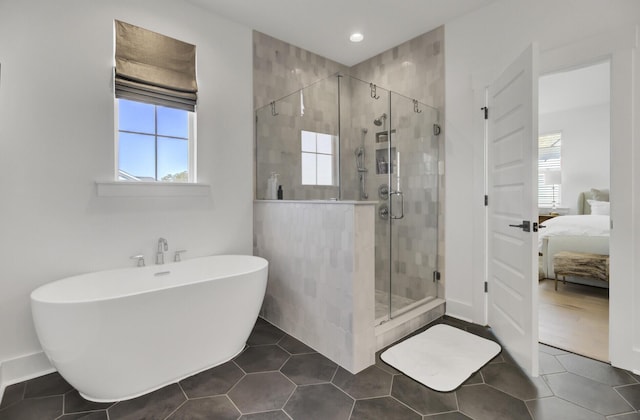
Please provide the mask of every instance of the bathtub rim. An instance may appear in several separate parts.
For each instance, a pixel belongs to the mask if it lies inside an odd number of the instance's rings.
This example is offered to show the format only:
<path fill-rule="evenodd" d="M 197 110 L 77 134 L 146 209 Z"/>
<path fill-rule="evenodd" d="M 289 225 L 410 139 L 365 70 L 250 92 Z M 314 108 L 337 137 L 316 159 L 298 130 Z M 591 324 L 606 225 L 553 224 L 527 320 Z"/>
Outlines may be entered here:
<path fill-rule="evenodd" d="M 79 304 L 83 304 L 101 302 L 132 297 L 148 293 L 153 293 L 215 280 L 238 276 L 253 274 L 269 268 L 269 262 L 265 258 L 247 254 L 215 254 L 196 257 L 177 262 L 172 262 L 161 265 L 150 265 L 143 267 L 122 267 L 104 270 L 92 271 L 65 277 L 45 283 L 39 286 L 30 293 L 30 300 L 32 303 L 52 305 Z M 146 289 L 133 292 L 103 297 L 84 299 L 45 299 L 47 290 L 52 288 L 59 287 L 61 283 L 70 282 L 79 278 L 96 274 L 117 273 L 134 271 L 138 269 L 143 269 L 149 272 L 154 267 L 162 271 L 167 271 L 160 268 L 167 268 L 197 260 L 210 258 L 214 259 L 217 257 L 243 257 L 260 262 L 259 267 L 250 269 L 243 269 L 217 277 L 207 277 L 186 283 L 174 284 L 152 289 Z"/>

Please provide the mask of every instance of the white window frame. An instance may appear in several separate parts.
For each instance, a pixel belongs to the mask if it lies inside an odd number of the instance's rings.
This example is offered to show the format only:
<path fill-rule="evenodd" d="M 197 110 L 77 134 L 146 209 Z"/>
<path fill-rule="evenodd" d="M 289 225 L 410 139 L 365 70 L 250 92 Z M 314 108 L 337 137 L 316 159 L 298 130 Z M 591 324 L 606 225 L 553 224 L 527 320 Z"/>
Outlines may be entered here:
<path fill-rule="evenodd" d="M 188 117 L 188 179 L 187 183 L 197 183 L 197 169 L 196 156 L 197 158 L 196 148 L 197 144 L 196 139 L 196 111 L 192 112 L 188 111 Z M 122 182 L 127 183 L 133 181 L 120 180 L 119 171 L 119 100 L 121 98 L 114 98 L 114 154 L 114 178 L 115 182 Z M 158 180 L 153 183 L 172 184 L 181 184 L 174 182 Z M 151 104 L 157 106 L 159 105 Z"/>
<path fill-rule="evenodd" d="M 306 186 L 335 187 L 338 178 L 337 173 L 339 165 L 337 161 L 337 140 L 336 136 L 332 134 L 306 130 L 300 130 L 300 155 L 301 159 L 300 174 L 300 179 L 301 185 Z M 318 170 L 317 157 L 320 156 L 330 156 L 332 164 L 331 171 L 331 184 L 318 184 Z M 316 166 L 315 183 L 304 183 L 302 179 L 303 168 L 302 167 L 302 156 L 305 154 L 314 155 L 316 162 Z M 316 136 L 316 152 L 302 151 L 302 140 L 303 132 L 311 133 Z M 325 135 L 331 137 L 331 146 L 332 154 L 317 152 L 317 135 Z"/>

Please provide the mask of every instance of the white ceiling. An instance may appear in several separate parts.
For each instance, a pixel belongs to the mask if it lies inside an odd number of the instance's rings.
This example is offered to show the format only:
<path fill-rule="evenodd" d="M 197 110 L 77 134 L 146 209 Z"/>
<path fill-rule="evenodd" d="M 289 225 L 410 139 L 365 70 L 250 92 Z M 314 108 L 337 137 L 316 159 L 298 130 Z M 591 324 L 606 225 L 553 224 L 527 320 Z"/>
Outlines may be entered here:
<path fill-rule="evenodd" d="M 539 113 L 542 114 L 604 104 L 610 102 L 610 65 L 608 61 L 572 70 L 543 76 L 539 80 Z"/>
<path fill-rule="evenodd" d="M 348 66 L 352 66 L 415 37 L 434 29 L 453 19 L 489 4 L 495 0 L 187 0 L 217 14 L 261 32 Z M 349 35 L 354 32 L 361 32 L 364 36 L 364 40 L 357 44 L 349 41 Z"/>

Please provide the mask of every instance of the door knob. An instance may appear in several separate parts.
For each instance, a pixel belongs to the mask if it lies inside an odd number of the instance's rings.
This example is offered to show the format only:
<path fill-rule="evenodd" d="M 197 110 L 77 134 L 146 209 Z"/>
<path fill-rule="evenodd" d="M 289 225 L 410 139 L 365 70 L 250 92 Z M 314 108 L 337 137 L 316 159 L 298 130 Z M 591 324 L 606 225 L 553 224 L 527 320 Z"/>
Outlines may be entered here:
<path fill-rule="evenodd" d="M 523 221 L 522 223 L 518 225 L 513 225 L 511 224 L 508 226 L 513 227 L 520 228 L 524 231 L 526 232 L 530 232 L 530 221 Z"/>

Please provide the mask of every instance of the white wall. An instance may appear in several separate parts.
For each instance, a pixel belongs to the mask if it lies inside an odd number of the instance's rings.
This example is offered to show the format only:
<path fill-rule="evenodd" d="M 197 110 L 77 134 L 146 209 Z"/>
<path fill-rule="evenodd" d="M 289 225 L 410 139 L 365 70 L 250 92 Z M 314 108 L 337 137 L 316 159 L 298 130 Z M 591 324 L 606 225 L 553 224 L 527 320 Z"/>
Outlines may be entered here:
<path fill-rule="evenodd" d="M 158 236 L 168 238 L 170 258 L 176 249 L 187 249 L 186 258 L 221 253 L 252 253 L 252 91 L 251 31 L 186 3 L 167 0 L 58 1 L 33 0 L 5 0 L 0 3 L 0 165 L 3 175 L 0 179 L 0 254 L 3 268 L 0 277 L 0 363 L 41 350 L 32 325 L 29 297 L 31 291 L 44 283 L 79 273 L 135 265 L 128 257 L 141 252 L 152 262 Z M 96 196 L 95 180 L 112 180 L 114 171 L 114 102 L 112 89 L 113 19 L 122 20 L 197 45 L 199 96 L 197 112 L 198 181 L 211 184 L 211 193 L 208 197 L 116 198 Z"/>
<path fill-rule="evenodd" d="M 610 181 L 610 104 L 585 107 L 539 115 L 539 134 L 562 132 L 562 193 L 559 207 L 568 207 L 571 214 L 577 214 L 577 197 L 580 192 L 588 191 L 592 188 L 603 189 L 608 189 Z"/>
<path fill-rule="evenodd" d="M 604 2 L 600 0 L 542 0 L 538 1 L 512 0 L 498 0 L 488 6 L 445 25 L 446 55 L 446 186 L 445 251 L 447 312 L 451 315 L 481 323 L 486 322 L 483 287 L 485 276 L 485 211 L 482 203 L 483 189 L 483 127 L 479 108 L 484 104 L 480 88 L 492 80 L 531 42 L 538 42 L 541 53 L 541 69 L 544 73 L 566 67 L 588 64 L 607 57 L 612 57 L 612 162 L 616 163 L 611 172 L 613 232 L 612 238 L 612 276 L 621 281 L 619 287 L 611 292 L 612 322 L 611 359 L 614 364 L 628 368 L 640 368 L 640 357 L 633 361 L 632 348 L 640 343 L 640 326 L 633 324 L 633 334 L 623 340 L 622 325 L 633 319 L 631 283 L 634 276 L 633 260 L 638 257 L 634 244 L 640 244 L 638 229 L 632 218 L 634 206 L 640 205 L 640 199 L 632 195 L 632 186 L 637 184 L 638 174 L 633 159 L 633 142 L 640 124 L 640 114 L 633 115 L 632 88 L 640 83 L 640 73 L 633 61 L 637 35 L 632 27 L 640 22 L 640 3 L 636 0 L 617 0 Z M 560 48 L 578 43 L 578 49 Z"/>

